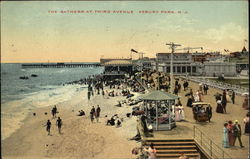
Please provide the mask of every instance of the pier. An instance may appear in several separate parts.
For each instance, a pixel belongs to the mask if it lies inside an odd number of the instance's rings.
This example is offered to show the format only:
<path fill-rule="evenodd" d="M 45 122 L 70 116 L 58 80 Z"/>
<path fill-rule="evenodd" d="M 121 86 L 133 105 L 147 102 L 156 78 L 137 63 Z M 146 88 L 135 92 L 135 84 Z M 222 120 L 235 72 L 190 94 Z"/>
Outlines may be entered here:
<path fill-rule="evenodd" d="M 22 64 L 22 68 L 69 68 L 84 67 L 101 67 L 100 63 L 49 63 L 51 64 L 39 63 L 41 64 L 35 63 L 37 64 Z"/>

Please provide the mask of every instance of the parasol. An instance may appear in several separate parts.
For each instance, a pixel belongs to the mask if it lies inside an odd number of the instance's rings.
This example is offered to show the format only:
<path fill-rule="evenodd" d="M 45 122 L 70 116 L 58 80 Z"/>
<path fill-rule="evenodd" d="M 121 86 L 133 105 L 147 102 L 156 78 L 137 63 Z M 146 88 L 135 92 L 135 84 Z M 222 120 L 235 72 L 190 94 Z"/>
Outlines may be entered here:
<path fill-rule="evenodd" d="M 249 94 L 249 92 L 245 92 L 241 94 L 244 96 L 248 96 Z"/>

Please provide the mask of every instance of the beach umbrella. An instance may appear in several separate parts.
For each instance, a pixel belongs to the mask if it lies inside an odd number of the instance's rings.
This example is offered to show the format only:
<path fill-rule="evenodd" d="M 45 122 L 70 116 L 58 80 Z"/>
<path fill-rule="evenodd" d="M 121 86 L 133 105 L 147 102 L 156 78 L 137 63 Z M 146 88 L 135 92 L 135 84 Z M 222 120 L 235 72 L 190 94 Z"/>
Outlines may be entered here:
<path fill-rule="evenodd" d="M 191 93 L 186 93 L 185 96 L 187 96 L 191 95 Z"/>
<path fill-rule="evenodd" d="M 241 95 L 246 96 L 250 95 L 249 94 L 249 92 L 245 92 Z"/>
<path fill-rule="evenodd" d="M 221 96 L 223 95 L 217 92 L 214 96 Z"/>

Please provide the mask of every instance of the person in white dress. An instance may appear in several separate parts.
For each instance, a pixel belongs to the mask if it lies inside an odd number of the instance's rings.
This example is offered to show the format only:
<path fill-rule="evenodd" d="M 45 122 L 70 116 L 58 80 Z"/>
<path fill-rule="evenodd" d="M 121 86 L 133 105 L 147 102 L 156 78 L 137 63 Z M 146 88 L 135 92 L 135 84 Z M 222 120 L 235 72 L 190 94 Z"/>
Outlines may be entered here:
<path fill-rule="evenodd" d="M 185 120 L 185 116 L 184 107 L 183 106 L 179 106 L 180 110 L 180 118 L 181 120 Z"/>
<path fill-rule="evenodd" d="M 199 91 L 198 89 L 194 97 L 195 102 L 199 102 L 200 100 L 199 95 Z"/>

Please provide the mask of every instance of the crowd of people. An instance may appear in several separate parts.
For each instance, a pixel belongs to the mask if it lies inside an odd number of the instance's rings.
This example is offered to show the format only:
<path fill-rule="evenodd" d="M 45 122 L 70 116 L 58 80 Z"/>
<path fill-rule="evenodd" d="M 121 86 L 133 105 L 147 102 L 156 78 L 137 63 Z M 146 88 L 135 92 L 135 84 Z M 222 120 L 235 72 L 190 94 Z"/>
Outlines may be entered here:
<path fill-rule="evenodd" d="M 230 103 L 235 104 L 235 92 L 232 90 L 223 90 L 222 94 L 218 93 L 214 94 L 217 105 L 216 110 L 217 113 L 227 113 L 226 109 L 227 107 L 227 103 L 232 102 Z M 248 95 L 243 95 L 245 96 L 244 99 L 242 106 L 242 108 L 246 109 L 247 110 L 249 109 L 249 105 L 248 103 L 249 99 Z"/>
<path fill-rule="evenodd" d="M 130 97 L 134 95 L 130 92 L 143 92 L 146 90 L 144 88 L 169 91 L 170 85 L 170 78 L 167 74 L 155 71 L 149 70 L 143 70 L 140 75 L 142 85 L 134 79 L 137 77 L 135 76 L 129 79 L 103 79 L 98 76 L 81 80 L 80 84 L 84 84 L 88 85 L 88 95 L 87 93 L 88 100 L 91 100 L 91 96 L 100 95 L 108 97 L 122 96 L 126 96 L 129 100 L 119 101 L 117 106 L 120 107 L 124 104 L 133 103 L 130 105 L 136 105 L 141 101 L 132 100 Z M 198 115 L 205 114 L 209 123 L 212 117 L 212 108 L 209 103 L 206 108 L 201 105 L 195 105 L 193 103 L 204 102 L 204 96 L 208 94 L 209 88 L 207 84 L 201 83 L 200 82 L 199 87 L 194 93 L 191 87 L 190 89 L 188 80 L 184 79 L 182 86 L 180 80 L 176 78 L 174 88 L 172 93 L 178 95 L 181 91 L 188 92 L 184 95 L 188 97 L 186 106 L 192 108 L 194 114 L 194 118 L 197 120 Z M 234 123 L 231 121 L 225 122 L 223 130 L 223 147 L 227 148 L 235 145 L 237 139 L 241 148 L 244 147 L 241 140 L 241 126 L 237 120 L 235 120 Z M 216 110 L 217 113 L 227 113 L 227 103 L 231 102 L 235 105 L 235 92 L 232 90 L 223 90 L 222 94 L 217 93 L 215 97 L 217 105 Z M 135 110 L 130 114 L 139 116 L 139 123 L 141 124 L 139 129 L 143 129 L 143 133 L 149 133 L 149 128 L 146 123 L 146 118 L 141 110 Z M 180 121 L 185 120 L 184 108 L 179 100 L 174 107 L 175 121 Z M 118 113 L 108 118 L 107 114 L 105 117 L 106 121 L 105 120 L 106 125 L 112 126 L 121 127 L 123 120 L 123 118 L 118 117 Z M 92 123 L 96 120 L 97 124 L 99 121 L 101 109 L 98 104 L 97 107 L 93 106 L 90 111 L 89 116 Z M 156 150 L 152 143 L 149 148 L 143 150 L 149 153 L 148 157 L 152 159 L 156 159 Z M 243 120 L 245 127 L 244 134 L 249 135 L 249 112 Z M 246 95 L 242 106 L 245 110 L 249 108 L 248 102 L 249 98 Z M 59 116 L 56 122 L 60 135 L 61 133 L 62 121 Z M 52 125 L 50 120 L 48 120 L 46 129 L 49 136 L 50 134 L 51 125 Z M 56 118 L 56 114 L 58 113 L 56 106 L 52 110 L 52 119 Z M 156 116 L 153 106 L 152 109 L 148 110 L 151 116 Z M 82 110 L 80 110 L 78 116 L 85 116 L 85 112 Z M 179 159 L 187 158 L 183 153 Z M 75 81 L 71 84 L 79 83 Z"/>
<path fill-rule="evenodd" d="M 119 118 L 118 114 L 113 115 L 109 120 L 108 116 L 105 116 L 106 120 L 106 125 L 112 126 L 121 127 L 121 126 L 123 119 L 124 118 Z"/>
<path fill-rule="evenodd" d="M 238 120 L 235 120 L 234 123 L 231 121 L 227 121 L 229 122 L 224 123 L 223 134 L 223 146 L 224 148 L 228 148 L 234 146 L 235 146 L 236 140 L 236 138 L 239 142 L 240 147 L 242 148 L 244 147 L 242 143 L 241 138 L 242 133 L 241 126 L 238 122 Z"/>

